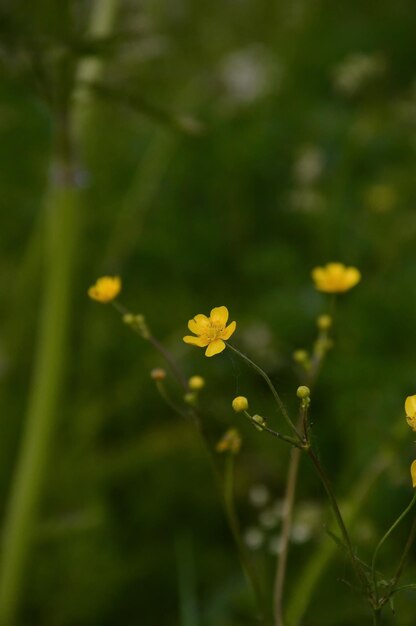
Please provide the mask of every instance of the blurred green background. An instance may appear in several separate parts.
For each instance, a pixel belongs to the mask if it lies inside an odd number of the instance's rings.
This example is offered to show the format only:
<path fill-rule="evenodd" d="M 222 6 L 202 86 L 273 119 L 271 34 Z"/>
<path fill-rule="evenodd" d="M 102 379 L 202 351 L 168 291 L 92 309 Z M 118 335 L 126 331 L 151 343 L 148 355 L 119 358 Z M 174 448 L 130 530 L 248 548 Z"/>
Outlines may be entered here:
<path fill-rule="evenodd" d="M 43 264 L 44 198 L 48 182 L 56 101 L 47 96 L 66 89 L 64 68 L 93 53 L 103 64 L 103 73 L 91 96 L 87 126 L 75 146 L 80 197 L 74 278 L 70 285 L 70 318 L 65 367 L 33 550 L 27 568 L 19 616 L 21 625 L 84 626 L 241 626 L 253 624 L 251 598 L 238 564 L 207 459 L 191 429 L 163 403 L 148 373 L 164 363 L 148 344 L 132 334 L 113 309 L 87 300 L 86 289 L 102 274 L 120 274 L 123 280 L 122 302 L 135 312 L 145 314 L 152 331 L 177 357 L 188 375 L 201 374 L 208 380 L 200 399 L 205 426 L 215 442 L 229 425 L 240 426 L 244 444 L 237 462 L 237 500 L 242 526 L 265 585 L 271 588 L 279 534 L 279 503 L 284 493 L 288 453 L 286 447 L 259 433 L 232 413 L 230 403 L 235 394 L 248 395 L 253 411 L 272 416 L 273 404 L 262 381 L 227 351 L 211 360 L 182 341 L 188 318 L 224 304 L 239 324 L 233 341 L 269 371 L 289 409 L 295 411 L 298 378 L 290 355 L 314 341 L 316 316 L 328 308 L 327 298 L 313 289 L 310 269 L 335 259 L 362 269 L 362 283 L 338 301 L 334 344 L 314 393 L 312 415 L 317 446 L 342 499 L 354 495 L 376 454 L 390 453 L 388 465 L 363 502 L 352 534 L 362 556 L 368 559 L 377 540 L 411 498 L 409 464 L 416 453 L 403 416 L 404 397 L 415 393 L 416 81 L 416 12 L 413 0 L 331 2 L 327 0 L 118 1 L 112 37 L 96 42 L 87 35 L 91 2 L 2 2 L 0 14 L 0 204 L 1 208 L 0 445 L 1 512 L 5 513 L 25 420 L 47 264 Z M 295 603 L 303 570 L 332 541 L 324 534 L 325 502 L 320 485 L 305 461 L 302 465 L 286 600 Z M 335 551 L 312 594 L 302 625 L 343 626 L 371 623 L 368 607 L 341 580 L 351 578 L 347 560 Z M 386 610 L 385 624 L 414 625 L 416 594 L 411 590 L 396 597 L 396 619 Z M 406 520 L 383 551 L 379 566 L 389 572 L 399 555 L 410 525 Z M 416 562 L 413 555 L 402 582 L 416 581 Z"/>

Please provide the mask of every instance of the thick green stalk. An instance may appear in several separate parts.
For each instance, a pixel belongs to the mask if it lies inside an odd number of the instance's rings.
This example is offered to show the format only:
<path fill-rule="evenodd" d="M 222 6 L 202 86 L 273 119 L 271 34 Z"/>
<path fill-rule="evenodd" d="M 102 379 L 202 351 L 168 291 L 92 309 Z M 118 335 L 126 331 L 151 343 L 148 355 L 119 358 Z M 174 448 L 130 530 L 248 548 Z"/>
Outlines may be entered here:
<path fill-rule="evenodd" d="M 64 176 L 64 184 L 51 189 L 45 207 L 45 253 L 44 258 L 45 278 L 44 297 L 29 405 L 17 467 L 12 486 L 9 506 L 4 525 L 0 580 L 0 626 L 8 626 L 14 622 L 17 610 L 32 538 L 43 481 L 46 472 L 50 442 L 56 415 L 58 411 L 59 394 L 66 358 L 65 347 L 69 316 L 70 282 L 75 254 L 75 246 L 77 227 L 78 193 Z"/>
<path fill-rule="evenodd" d="M 66 361 L 66 341 L 69 329 L 71 286 L 71 277 L 76 259 L 76 251 L 78 216 L 80 212 L 80 197 L 72 155 L 72 142 L 81 139 L 88 130 L 84 113 L 85 101 L 81 97 L 68 111 L 63 104 L 63 109 L 54 112 L 56 140 L 52 157 L 50 183 L 44 206 L 45 228 L 43 246 L 44 275 L 43 300 L 33 372 L 26 419 L 24 424 L 20 451 L 12 484 L 10 498 L 3 527 L 3 540 L 0 568 L 0 626 L 12 626 L 16 621 L 25 574 L 33 539 L 48 461 L 49 450 L 59 406 L 59 397 Z M 109 31 L 114 20 L 117 0 L 97 0 L 93 6 L 90 28 L 91 35 L 104 35 Z M 85 73 L 97 76 L 101 71 L 101 61 L 86 61 L 79 63 L 78 77 L 82 79 Z"/>

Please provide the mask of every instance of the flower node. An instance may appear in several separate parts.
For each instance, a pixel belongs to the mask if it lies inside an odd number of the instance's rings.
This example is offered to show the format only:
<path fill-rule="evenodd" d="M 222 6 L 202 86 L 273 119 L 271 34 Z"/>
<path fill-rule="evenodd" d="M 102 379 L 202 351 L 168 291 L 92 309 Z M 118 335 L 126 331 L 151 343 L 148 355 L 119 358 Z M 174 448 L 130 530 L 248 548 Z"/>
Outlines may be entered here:
<path fill-rule="evenodd" d="M 416 395 L 412 395 L 407 397 L 405 403 L 406 420 L 411 429 L 416 432 Z"/>

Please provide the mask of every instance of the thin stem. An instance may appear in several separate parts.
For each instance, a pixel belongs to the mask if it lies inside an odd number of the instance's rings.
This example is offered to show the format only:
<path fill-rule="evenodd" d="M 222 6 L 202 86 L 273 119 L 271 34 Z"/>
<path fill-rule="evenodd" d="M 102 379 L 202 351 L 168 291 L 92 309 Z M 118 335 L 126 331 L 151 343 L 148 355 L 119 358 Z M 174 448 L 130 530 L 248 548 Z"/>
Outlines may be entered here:
<path fill-rule="evenodd" d="M 290 462 L 283 507 L 283 516 L 281 536 L 282 548 L 278 560 L 274 589 L 274 600 L 275 620 L 277 626 L 283 626 L 283 595 L 289 549 L 289 543 L 293 517 L 293 510 L 296 491 L 297 479 L 299 469 L 301 454 L 301 450 L 298 448 L 291 450 Z"/>
<path fill-rule="evenodd" d="M 266 382 L 271 392 L 282 415 L 288 425 L 299 441 L 302 442 L 302 438 L 296 427 L 292 421 L 278 393 L 266 372 L 261 368 L 242 352 L 227 342 L 225 342 L 227 346 L 241 358 L 247 362 Z"/>
<path fill-rule="evenodd" d="M 350 557 L 353 568 L 359 582 L 367 586 L 366 581 L 358 565 L 349 535 L 348 531 L 339 508 L 332 486 L 326 472 L 312 449 L 308 449 L 307 453 L 315 467 L 326 492 L 338 525 Z"/>
<path fill-rule="evenodd" d="M 410 550 L 412 546 L 416 536 L 416 516 L 413 521 L 409 535 L 404 549 L 402 554 L 395 574 L 392 581 L 392 588 L 394 588 L 400 578 L 406 562 Z"/>
<path fill-rule="evenodd" d="M 379 626 L 381 623 L 381 611 L 378 609 L 374 609 L 373 612 L 373 626 Z"/>
<path fill-rule="evenodd" d="M 253 417 L 246 411 L 243 412 L 253 426 L 257 429 L 263 430 L 267 432 L 273 436 L 287 443 L 298 448 L 302 448 L 297 439 L 284 435 L 270 428 L 265 424 L 260 424 L 254 421 Z"/>
<path fill-rule="evenodd" d="M 376 568 L 376 562 L 379 551 L 384 543 L 392 533 L 402 520 L 412 508 L 416 500 L 416 491 L 412 499 L 409 504 L 384 535 L 379 542 L 374 552 L 372 563 L 372 575 L 375 595 L 377 602 L 379 598 L 377 583 Z M 404 561 L 401 560 L 402 568 L 404 565 Z M 407 555 L 405 553 L 405 558 Z M 410 546 L 407 548 L 410 549 Z"/>
<path fill-rule="evenodd" d="M 245 547 L 242 538 L 238 517 L 235 509 L 234 498 L 234 455 L 228 452 L 225 465 L 224 490 L 224 501 L 226 514 L 228 521 L 238 552 L 242 569 L 250 586 L 252 587 L 256 601 L 260 617 L 261 622 L 265 623 L 263 594 L 255 571 L 250 561 L 247 557 Z"/>

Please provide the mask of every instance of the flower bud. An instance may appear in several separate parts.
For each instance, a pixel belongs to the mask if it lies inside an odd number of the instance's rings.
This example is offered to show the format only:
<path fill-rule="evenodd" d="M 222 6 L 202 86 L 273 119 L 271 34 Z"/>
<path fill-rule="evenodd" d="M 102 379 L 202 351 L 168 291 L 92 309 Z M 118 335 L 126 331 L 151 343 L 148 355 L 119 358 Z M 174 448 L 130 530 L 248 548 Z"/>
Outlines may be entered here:
<path fill-rule="evenodd" d="M 133 325 L 134 323 L 135 316 L 131 313 L 127 313 L 125 314 L 124 314 L 122 319 L 125 324 L 128 325 Z"/>
<path fill-rule="evenodd" d="M 161 381 L 165 379 L 166 377 L 166 371 L 162 368 L 156 368 L 152 370 L 151 369 L 150 375 L 153 380 L 157 381 Z"/>
<path fill-rule="evenodd" d="M 317 325 L 320 330 L 328 330 L 332 325 L 332 318 L 330 315 L 325 314 L 321 315 L 317 318 Z"/>
<path fill-rule="evenodd" d="M 292 357 L 294 361 L 300 364 L 305 364 L 308 362 L 309 356 L 307 351 L 302 349 L 301 349 L 294 351 Z"/>
<path fill-rule="evenodd" d="M 412 430 L 416 432 L 416 395 L 406 397 L 405 405 L 406 419 L 408 424 L 412 429 Z"/>
<path fill-rule="evenodd" d="M 297 390 L 296 394 L 298 398 L 303 400 L 304 399 L 309 398 L 310 394 L 310 389 L 306 386 L 299 386 Z"/>
<path fill-rule="evenodd" d="M 411 465 L 410 469 L 412 481 L 412 484 L 413 488 L 416 488 L 416 460 L 414 460 Z"/>
<path fill-rule="evenodd" d="M 236 429 L 232 428 L 227 430 L 221 439 L 217 444 L 216 449 L 217 452 L 225 452 L 229 451 L 233 454 L 237 454 L 241 447 L 241 442 L 242 442 L 240 434 Z"/>
<path fill-rule="evenodd" d="M 191 377 L 188 381 L 188 385 L 190 389 L 196 391 L 202 389 L 205 385 L 205 379 L 200 376 L 196 375 Z"/>
<path fill-rule="evenodd" d="M 184 400 L 186 404 L 193 405 L 196 403 L 197 395 L 195 392 L 189 392 L 184 395 Z"/>
<path fill-rule="evenodd" d="M 253 415 L 251 419 L 255 424 L 256 428 L 261 431 L 266 425 L 266 420 L 261 416 L 257 414 L 255 415 Z"/>
<path fill-rule="evenodd" d="M 232 407 L 234 411 L 238 413 L 239 412 L 246 411 L 248 408 L 248 402 L 247 398 L 242 396 L 237 396 L 232 402 Z"/>

